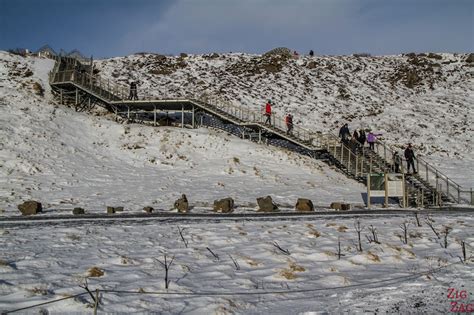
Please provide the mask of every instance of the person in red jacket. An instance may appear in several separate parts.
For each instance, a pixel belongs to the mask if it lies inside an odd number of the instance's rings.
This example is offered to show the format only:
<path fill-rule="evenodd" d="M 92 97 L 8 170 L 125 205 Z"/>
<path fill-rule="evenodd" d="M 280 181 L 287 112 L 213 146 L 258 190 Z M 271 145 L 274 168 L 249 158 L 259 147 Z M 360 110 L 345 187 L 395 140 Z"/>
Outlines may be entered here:
<path fill-rule="evenodd" d="M 290 134 L 292 132 L 293 126 L 293 116 L 290 114 L 289 114 L 285 117 L 285 121 L 287 128 L 287 134 Z"/>
<path fill-rule="evenodd" d="M 265 124 L 271 124 L 271 117 L 272 111 L 271 104 L 271 100 L 268 100 L 265 107 L 265 114 L 264 114 L 266 117 Z"/>

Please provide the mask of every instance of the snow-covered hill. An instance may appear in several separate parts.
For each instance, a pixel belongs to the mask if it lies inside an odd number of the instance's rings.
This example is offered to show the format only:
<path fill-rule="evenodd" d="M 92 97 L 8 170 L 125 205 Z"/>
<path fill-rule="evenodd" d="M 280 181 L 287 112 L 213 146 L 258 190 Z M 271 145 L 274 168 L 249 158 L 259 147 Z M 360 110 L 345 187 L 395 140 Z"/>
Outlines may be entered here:
<path fill-rule="evenodd" d="M 358 128 L 369 128 L 383 134 L 387 142 L 402 149 L 408 142 L 413 143 L 418 153 L 465 187 L 474 186 L 474 91 L 473 64 L 466 54 L 428 54 L 370 57 L 342 56 L 301 56 L 297 59 L 271 55 L 267 56 L 233 53 L 225 54 L 167 56 L 152 54 L 139 54 L 98 61 L 97 65 L 103 76 L 125 84 L 132 80 L 139 80 L 139 93 L 159 96 L 216 95 L 237 104 L 259 110 L 268 98 L 275 102 L 275 111 L 281 114 L 292 113 L 296 124 L 315 130 L 336 132 L 343 123 L 348 122 L 351 129 Z"/>
<path fill-rule="evenodd" d="M 19 214 L 16 205 L 23 201 L 31 198 L 43 201 L 47 208 L 69 208 L 80 205 L 87 209 L 103 212 L 107 205 L 122 205 L 127 209 L 139 211 L 146 205 L 168 210 L 182 193 L 186 193 L 192 205 L 209 205 L 214 199 L 232 196 L 238 205 L 254 205 L 257 197 L 271 194 L 278 203 L 293 206 L 299 196 L 310 198 L 317 204 L 327 206 L 331 201 L 341 200 L 358 203 L 362 202 L 360 193 L 365 190 L 363 186 L 328 168 L 324 163 L 277 148 L 254 144 L 219 131 L 205 129 L 191 130 L 164 127 L 156 128 L 135 124 L 128 125 L 116 123 L 108 116 L 96 116 L 77 112 L 64 106 L 55 105 L 46 76 L 53 64 L 51 60 L 35 58 L 24 58 L 0 52 L 0 146 L 0 209 L 8 209 L 7 214 Z"/>

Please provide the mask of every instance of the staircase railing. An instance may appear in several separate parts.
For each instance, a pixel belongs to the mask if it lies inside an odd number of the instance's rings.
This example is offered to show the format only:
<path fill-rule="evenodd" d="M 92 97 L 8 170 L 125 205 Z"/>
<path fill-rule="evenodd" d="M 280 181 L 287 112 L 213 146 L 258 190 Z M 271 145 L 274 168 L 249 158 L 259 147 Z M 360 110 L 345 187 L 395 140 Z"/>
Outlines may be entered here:
<path fill-rule="evenodd" d="M 474 205 L 474 197 L 472 188 L 468 190 L 463 188 L 432 165 L 425 161 L 423 158 L 417 157 L 416 162 L 417 178 L 428 184 L 437 192 L 445 194 L 452 201 L 459 203 L 466 203 Z M 375 143 L 375 152 L 392 166 L 394 164 L 393 155 L 396 150 L 380 140 Z M 402 173 L 404 170 L 404 163 L 400 164 Z M 403 152 L 400 152 L 400 157 L 403 157 Z"/>
<path fill-rule="evenodd" d="M 263 110 L 261 111 L 251 109 L 247 107 L 235 105 L 228 101 L 222 99 L 216 96 L 202 95 L 197 99 L 216 108 L 236 118 L 245 123 L 253 124 L 252 123 L 261 125 L 263 127 L 267 126 L 275 128 L 282 134 L 287 134 L 287 125 L 283 116 L 275 113 L 272 113 L 269 125 L 265 125 L 266 117 Z M 318 147 L 323 147 L 326 142 L 327 135 L 323 133 L 314 132 L 293 124 L 293 129 L 287 136 L 293 136 L 307 145 Z"/>
<path fill-rule="evenodd" d="M 355 153 L 335 135 L 331 133 L 325 133 L 313 132 L 299 126 L 293 125 L 292 135 L 308 146 L 325 147 L 341 164 L 345 166 L 348 172 L 357 177 L 367 175 L 366 168 L 369 173 L 374 165 L 371 159 L 367 159 L 363 156 Z M 108 79 L 104 80 L 99 76 L 73 69 L 71 70 L 59 71 L 59 66 L 62 60 L 68 62 L 65 57 L 52 57 L 56 62 L 49 78 L 51 83 L 59 83 L 72 82 L 84 88 L 109 101 L 122 101 L 128 99 L 130 88 L 125 85 L 112 82 Z M 474 204 L 474 196 L 472 188 L 468 190 L 463 188 L 447 176 L 421 158 L 416 158 L 417 164 L 418 178 L 433 187 L 426 187 L 442 193 L 450 199 L 458 203 L 467 203 Z M 188 95 L 189 98 L 201 101 L 230 115 L 244 123 L 254 123 L 265 127 L 266 117 L 262 111 L 253 110 L 247 107 L 239 106 L 215 96 L 203 94 L 199 96 L 193 95 Z M 395 150 L 383 142 L 378 140 L 375 144 L 375 153 L 390 165 L 394 165 L 393 156 Z M 278 114 L 272 113 L 270 126 L 276 129 L 282 134 L 288 132 L 284 117 Z M 74 64 L 74 58 L 70 58 L 69 63 Z M 404 167 L 402 162 L 401 170 L 403 173 Z M 145 96 L 153 98 L 149 93 Z M 387 165 L 382 171 L 387 171 Z M 339 146 L 340 152 L 336 151 Z"/>

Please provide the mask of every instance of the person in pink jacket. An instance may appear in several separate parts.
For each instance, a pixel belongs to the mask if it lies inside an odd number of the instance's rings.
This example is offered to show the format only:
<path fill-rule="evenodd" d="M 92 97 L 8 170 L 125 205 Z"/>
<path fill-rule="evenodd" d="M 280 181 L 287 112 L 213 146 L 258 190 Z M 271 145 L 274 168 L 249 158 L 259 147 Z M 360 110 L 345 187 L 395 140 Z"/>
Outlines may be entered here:
<path fill-rule="evenodd" d="M 381 136 L 383 134 L 376 134 L 371 131 L 370 131 L 367 136 L 367 141 L 371 150 L 374 150 L 374 146 L 376 141 L 377 141 L 377 136 Z"/>

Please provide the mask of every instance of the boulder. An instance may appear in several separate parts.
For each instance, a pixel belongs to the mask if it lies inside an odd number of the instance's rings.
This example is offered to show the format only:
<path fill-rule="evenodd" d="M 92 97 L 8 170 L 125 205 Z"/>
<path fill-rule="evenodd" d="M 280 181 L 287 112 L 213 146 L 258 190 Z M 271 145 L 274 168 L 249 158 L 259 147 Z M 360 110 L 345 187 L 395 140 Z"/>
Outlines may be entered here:
<path fill-rule="evenodd" d="M 279 47 L 269 51 L 264 54 L 263 55 L 263 56 L 276 55 L 284 56 L 288 57 L 292 57 L 292 52 L 289 48 L 283 47 Z"/>
<path fill-rule="evenodd" d="M 178 210 L 178 212 L 183 213 L 185 213 L 189 211 L 189 204 L 187 198 L 185 194 L 182 194 L 181 198 L 180 198 L 174 202 L 174 208 Z"/>
<path fill-rule="evenodd" d="M 268 197 L 263 197 L 257 198 L 257 202 L 259 207 L 259 210 L 257 211 L 264 212 L 272 212 L 278 210 L 278 208 L 273 202 L 271 196 L 266 196 Z"/>
<path fill-rule="evenodd" d="M 115 207 L 113 207 L 107 206 L 107 214 L 113 214 L 117 211 L 115 211 Z"/>
<path fill-rule="evenodd" d="M 85 214 L 85 210 L 83 208 L 77 207 L 75 208 L 74 208 L 72 213 L 74 214 L 72 215 L 81 215 Z"/>
<path fill-rule="evenodd" d="M 34 215 L 39 213 L 42 212 L 42 205 L 41 203 L 36 201 L 30 200 L 31 201 L 27 201 L 22 204 L 18 205 L 18 208 L 22 215 Z"/>
<path fill-rule="evenodd" d="M 313 69 L 317 67 L 317 63 L 315 61 L 311 61 L 305 66 L 309 69 Z"/>
<path fill-rule="evenodd" d="M 309 199 L 302 198 L 298 198 L 297 202 L 295 206 L 295 207 L 297 211 L 306 212 L 310 212 L 314 211 L 314 207 L 312 201 Z"/>
<path fill-rule="evenodd" d="M 186 58 L 189 56 L 185 53 L 180 53 L 180 57 L 182 58 Z"/>
<path fill-rule="evenodd" d="M 330 206 L 331 209 L 340 210 L 349 210 L 351 209 L 351 205 L 346 203 L 336 202 L 332 202 Z"/>
<path fill-rule="evenodd" d="M 230 198 L 226 198 L 219 200 L 215 200 L 214 202 L 214 206 L 213 208 L 215 212 L 224 213 L 229 213 L 233 211 L 234 205 L 234 201 L 233 199 L 229 197 Z"/>
<path fill-rule="evenodd" d="M 474 53 L 470 53 L 466 59 L 466 62 L 469 63 L 473 63 L 474 61 Z"/>
<path fill-rule="evenodd" d="M 142 209 L 147 213 L 152 213 L 154 209 L 153 207 L 147 206 Z"/>

